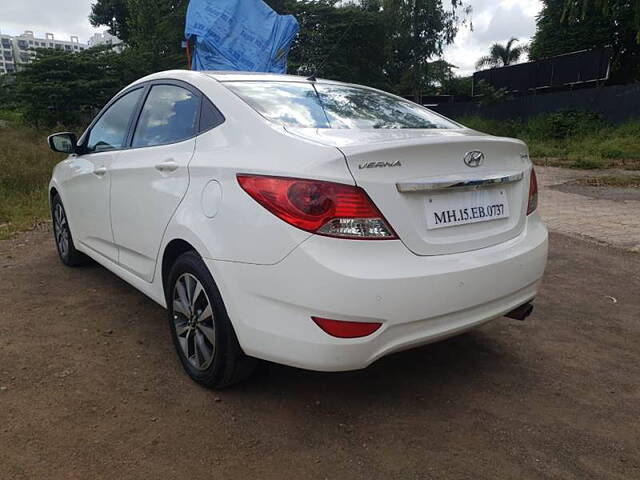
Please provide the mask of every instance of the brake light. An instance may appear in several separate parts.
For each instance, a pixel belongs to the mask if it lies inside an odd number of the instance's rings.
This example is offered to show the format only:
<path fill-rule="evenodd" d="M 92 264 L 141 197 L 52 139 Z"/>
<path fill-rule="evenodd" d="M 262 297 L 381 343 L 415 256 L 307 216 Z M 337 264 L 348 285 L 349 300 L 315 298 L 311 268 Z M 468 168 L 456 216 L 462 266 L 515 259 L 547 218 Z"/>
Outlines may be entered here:
<path fill-rule="evenodd" d="M 237 178 L 240 185 L 252 198 L 269 211 L 289 224 L 306 231 L 326 236 L 352 239 L 383 240 L 397 239 L 396 234 L 365 192 L 359 187 L 324 181 L 290 178 L 238 174 Z"/>
<path fill-rule="evenodd" d="M 531 214 L 537 209 L 538 203 L 538 186 L 537 177 L 534 169 L 532 168 L 530 180 L 530 186 L 529 191 L 528 202 L 527 215 Z"/>
<path fill-rule="evenodd" d="M 312 320 L 324 331 L 331 336 L 339 338 L 360 338 L 368 336 L 376 332 L 382 325 L 381 323 L 369 323 L 357 322 L 339 321 L 313 317 Z"/>

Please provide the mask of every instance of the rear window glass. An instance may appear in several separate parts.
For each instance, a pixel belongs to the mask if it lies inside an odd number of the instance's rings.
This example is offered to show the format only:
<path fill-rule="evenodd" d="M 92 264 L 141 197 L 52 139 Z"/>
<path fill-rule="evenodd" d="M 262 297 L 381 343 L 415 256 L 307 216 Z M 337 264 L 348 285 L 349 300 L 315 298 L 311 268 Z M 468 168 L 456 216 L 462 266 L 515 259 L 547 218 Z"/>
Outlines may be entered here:
<path fill-rule="evenodd" d="M 242 82 L 228 82 L 224 84 L 266 118 L 284 126 L 310 128 L 357 129 L 444 129 L 459 128 L 456 124 L 414 103 L 380 92 L 364 88 L 337 85 L 287 82 L 265 82 L 246 81 Z"/>

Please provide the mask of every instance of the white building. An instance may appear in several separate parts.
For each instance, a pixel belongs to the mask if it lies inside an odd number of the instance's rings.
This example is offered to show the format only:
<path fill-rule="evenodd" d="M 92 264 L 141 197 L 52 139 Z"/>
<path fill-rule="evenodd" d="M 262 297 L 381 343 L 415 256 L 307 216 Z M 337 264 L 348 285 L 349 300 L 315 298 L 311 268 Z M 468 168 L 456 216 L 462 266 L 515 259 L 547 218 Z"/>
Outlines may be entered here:
<path fill-rule="evenodd" d="M 16 63 L 13 50 L 13 37 L 6 35 L 0 34 L 0 74 L 9 73 L 15 72 L 16 68 Z"/>
<path fill-rule="evenodd" d="M 33 31 L 26 31 L 22 34 L 17 36 L 0 35 L 0 46 L 2 54 L 2 59 L 0 62 L 0 74 L 15 72 L 20 65 L 31 62 L 36 54 L 36 49 L 41 48 L 48 48 L 62 50 L 72 52 L 77 52 L 88 48 L 87 44 L 80 43 L 77 36 L 71 36 L 69 41 L 55 39 L 53 33 L 46 33 L 44 38 L 40 38 L 35 36 Z"/>
<path fill-rule="evenodd" d="M 119 53 L 124 49 L 124 44 L 118 37 L 114 36 L 106 31 L 102 33 L 97 33 L 90 37 L 88 41 L 88 46 L 89 48 L 97 46 L 107 45 L 111 45 L 113 50 Z"/>

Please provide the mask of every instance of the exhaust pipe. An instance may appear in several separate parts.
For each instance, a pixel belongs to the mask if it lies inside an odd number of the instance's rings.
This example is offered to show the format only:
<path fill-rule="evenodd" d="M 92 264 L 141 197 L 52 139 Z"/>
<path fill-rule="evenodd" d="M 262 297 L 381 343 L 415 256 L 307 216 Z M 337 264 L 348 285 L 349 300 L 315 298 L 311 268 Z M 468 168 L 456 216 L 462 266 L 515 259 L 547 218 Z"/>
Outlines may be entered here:
<path fill-rule="evenodd" d="M 534 307 L 531 302 L 527 302 L 527 303 L 520 306 L 505 315 L 506 317 L 517 320 L 523 321 L 530 316 L 532 312 Z"/>

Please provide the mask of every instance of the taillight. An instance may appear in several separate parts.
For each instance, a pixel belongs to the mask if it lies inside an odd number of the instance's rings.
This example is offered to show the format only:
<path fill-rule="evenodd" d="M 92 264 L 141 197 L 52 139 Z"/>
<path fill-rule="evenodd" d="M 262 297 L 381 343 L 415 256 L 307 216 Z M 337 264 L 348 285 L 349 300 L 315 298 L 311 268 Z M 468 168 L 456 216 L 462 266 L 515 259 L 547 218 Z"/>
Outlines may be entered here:
<path fill-rule="evenodd" d="M 529 192 L 528 201 L 527 216 L 534 212 L 537 208 L 538 204 L 538 186 L 537 177 L 534 169 L 532 168 L 530 180 L 530 185 Z"/>
<path fill-rule="evenodd" d="M 302 179 L 238 174 L 237 178 L 240 185 L 252 198 L 269 211 L 291 225 L 306 231 L 326 236 L 353 239 L 380 240 L 398 239 L 396 234 L 365 192 L 361 188 L 332 182 Z"/>
<path fill-rule="evenodd" d="M 382 325 L 381 323 L 367 323 L 359 322 L 339 321 L 313 317 L 312 320 L 324 331 L 331 336 L 339 338 L 360 338 L 368 336 L 376 332 Z"/>

